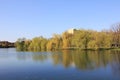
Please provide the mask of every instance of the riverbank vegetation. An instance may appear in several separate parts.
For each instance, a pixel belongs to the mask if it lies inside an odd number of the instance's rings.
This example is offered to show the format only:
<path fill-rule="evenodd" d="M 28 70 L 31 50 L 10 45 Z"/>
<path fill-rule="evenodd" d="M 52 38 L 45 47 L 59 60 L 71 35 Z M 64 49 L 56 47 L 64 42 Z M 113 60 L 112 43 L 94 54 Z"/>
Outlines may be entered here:
<path fill-rule="evenodd" d="M 10 42 L 6 41 L 0 41 L 0 48 L 11 48 L 15 47 L 15 43 Z"/>
<path fill-rule="evenodd" d="M 104 49 L 119 48 L 120 46 L 120 24 L 116 24 L 114 25 L 108 30 L 97 31 L 93 30 L 76 29 L 72 29 L 64 32 L 61 34 L 54 34 L 53 37 L 48 39 L 43 37 L 43 36 L 33 38 L 32 40 L 24 39 L 26 38 L 21 38 L 16 41 L 16 49 L 20 51 L 44 51 L 48 50 L 53 51 L 51 50 L 72 49 L 91 49 L 95 50 L 100 49 Z"/>

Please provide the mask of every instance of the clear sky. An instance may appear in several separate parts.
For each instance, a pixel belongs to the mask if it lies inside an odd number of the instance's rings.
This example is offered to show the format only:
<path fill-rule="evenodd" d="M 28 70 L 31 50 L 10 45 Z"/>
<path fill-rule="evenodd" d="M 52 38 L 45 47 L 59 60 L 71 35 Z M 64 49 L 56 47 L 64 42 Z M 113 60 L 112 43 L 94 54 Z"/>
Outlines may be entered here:
<path fill-rule="evenodd" d="M 72 28 L 76 28 L 91 29 L 96 30 L 109 29 L 111 25 L 116 23 L 120 22 L 120 0 L 0 0 L 0 40 L 16 41 L 18 38 L 23 37 L 30 39 L 34 37 L 38 36 L 51 37 L 53 33 L 57 33 L 60 34 L 66 30 Z"/>

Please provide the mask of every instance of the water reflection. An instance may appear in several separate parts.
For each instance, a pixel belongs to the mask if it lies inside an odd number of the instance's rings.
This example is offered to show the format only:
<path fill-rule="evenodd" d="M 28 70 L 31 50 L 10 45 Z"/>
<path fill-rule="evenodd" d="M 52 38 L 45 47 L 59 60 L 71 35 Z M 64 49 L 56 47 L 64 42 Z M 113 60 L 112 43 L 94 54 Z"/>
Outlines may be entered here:
<path fill-rule="evenodd" d="M 120 51 L 113 51 L 111 52 L 112 60 L 111 64 L 112 70 L 114 75 L 119 74 L 120 76 Z"/>
<path fill-rule="evenodd" d="M 101 67 L 106 67 L 107 64 L 111 63 L 112 60 L 111 59 L 110 51 L 104 52 L 106 51 L 99 51 L 101 52 L 93 51 L 62 51 L 61 54 L 58 54 L 52 55 L 52 57 L 54 64 L 61 64 L 65 67 L 68 68 L 66 67 L 70 67 L 74 64 L 77 69 L 85 70 L 89 69 L 90 70 Z"/>
<path fill-rule="evenodd" d="M 62 65 L 66 68 L 73 67 L 77 68 L 75 69 L 86 70 L 92 70 L 97 69 L 103 67 L 101 68 L 105 67 L 104 68 L 108 66 L 109 65 L 111 66 L 113 73 L 118 74 L 120 74 L 120 51 L 73 51 L 63 50 L 65 51 L 53 52 L 38 52 L 40 53 L 25 52 L 17 53 L 17 58 L 20 60 L 26 60 L 31 58 L 33 61 L 42 62 L 46 61 L 47 60 L 51 59 L 53 64 L 54 64 L 54 66 L 62 64 L 60 65 Z"/>

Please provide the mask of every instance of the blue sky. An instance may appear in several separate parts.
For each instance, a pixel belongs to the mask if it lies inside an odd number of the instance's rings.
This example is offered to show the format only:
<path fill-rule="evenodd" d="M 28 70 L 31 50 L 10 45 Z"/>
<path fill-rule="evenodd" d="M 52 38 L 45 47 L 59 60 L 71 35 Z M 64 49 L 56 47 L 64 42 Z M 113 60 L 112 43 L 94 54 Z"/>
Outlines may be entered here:
<path fill-rule="evenodd" d="M 41 36 L 41 35 L 48 38 L 52 36 L 53 33 L 57 33 L 60 34 L 66 30 L 71 28 L 88 29 L 98 30 L 99 31 L 103 29 L 109 29 L 111 25 L 116 23 L 120 22 L 120 0 L 0 0 L 0 40 L 16 41 L 18 38 L 25 37 L 30 39 L 37 36 Z"/>

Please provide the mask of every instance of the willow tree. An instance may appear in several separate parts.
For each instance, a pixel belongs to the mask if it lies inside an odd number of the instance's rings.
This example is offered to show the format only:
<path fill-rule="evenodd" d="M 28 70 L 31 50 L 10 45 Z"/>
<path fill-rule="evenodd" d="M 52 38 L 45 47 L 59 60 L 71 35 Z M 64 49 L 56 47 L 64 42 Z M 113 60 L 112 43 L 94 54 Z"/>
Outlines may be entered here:
<path fill-rule="evenodd" d="M 16 49 L 19 51 L 24 51 L 24 47 L 25 41 L 27 39 L 23 38 L 20 38 L 16 41 L 15 46 L 16 44 Z"/>
<path fill-rule="evenodd" d="M 47 44 L 47 49 L 50 50 L 55 50 L 63 48 L 62 47 L 62 39 L 61 35 L 56 34 L 55 33 L 51 39 L 50 38 Z"/>
<path fill-rule="evenodd" d="M 68 48 L 72 47 L 72 40 L 73 34 L 72 34 L 65 32 L 62 34 L 62 37 L 63 44 L 62 48 L 66 49 L 64 48 Z"/>
<path fill-rule="evenodd" d="M 79 30 L 75 31 L 75 32 L 72 39 L 72 43 L 75 47 L 87 49 L 88 47 L 88 45 L 91 39 L 91 31 L 89 30 Z"/>
<path fill-rule="evenodd" d="M 41 36 L 39 37 L 37 37 L 33 38 L 29 46 L 29 50 L 32 51 L 37 51 L 46 50 L 47 39 L 46 39 Z"/>
<path fill-rule="evenodd" d="M 111 42 L 111 38 L 112 40 L 111 35 L 109 32 L 101 31 L 100 33 L 99 31 L 97 38 L 97 42 L 96 40 L 98 48 L 110 48 Z"/>
<path fill-rule="evenodd" d="M 25 40 L 24 43 L 24 47 L 23 45 L 24 51 L 28 51 L 28 49 L 31 43 L 31 40 Z"/>
<path fill-rule="evenodd" d="M 47 48 L 47 46 L 46 46 L 48 42 L 49 41 L 45 38 L 41 37 L 41 45 L 40 43 L 41 47 L 41 50 L 46 50 Z"/>

